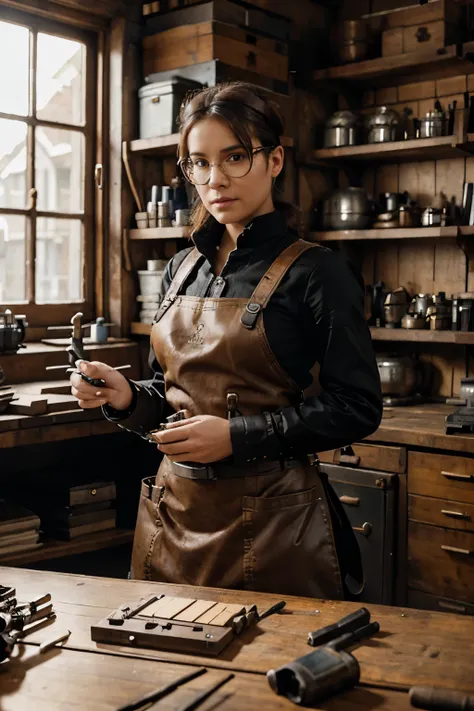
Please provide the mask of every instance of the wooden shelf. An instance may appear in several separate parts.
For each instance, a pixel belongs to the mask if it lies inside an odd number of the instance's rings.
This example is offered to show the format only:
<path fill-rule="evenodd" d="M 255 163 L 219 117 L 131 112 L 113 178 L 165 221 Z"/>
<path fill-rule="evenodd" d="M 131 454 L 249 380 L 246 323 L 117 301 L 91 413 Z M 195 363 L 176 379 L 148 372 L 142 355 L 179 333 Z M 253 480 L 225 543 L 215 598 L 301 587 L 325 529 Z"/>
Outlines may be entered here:
<path fill-rule="evenodd" d="M 469 142 L 474 136 L 469 134 L 465 143 L 456 143 L 455 136 L 448 136 L 373 144 L 368 144 L 335 148 L 326 148 L 314 150 L 306 162 L 310 164 L 314 162 L 319 163 L 357 161 L 390 161 L 398 163 L 414 161 L 431 160 L 446 158 L 458 158 L 465 154 L 474 153 L 474 142 Z"/>
<path fill-rule="evenodd" d="M 474 43 L 470 42 L 458 47 L 453 45 L 436 50 L 429 49 L 388 57 L 381 57 L 315 71 L 312 78 L 316 81 L 348 81 L 358 83 L 359 85 L 386 86 L 405 81 L 418 81 L 434 76 L 438 78 L 474 72 L 474 65 L 471 60 L 474 52 Z M 338 86 L 333 86 L 336 91 Z"/>
<path fill-rule="evenodd" d="M 311 232 L 309 236 L 309 241 L 320 242 L 352 240 L 378 240 L 401 239 L 445 238 L 456 238 L 460 233 L 465 234 L 469 234 L 463 230 L 465 229 L 455 226 L 449 227 L 427 227 L 405 228 L 379 229 L 356 230 Z"/>
<path fill-rule="evenodd" d="M 179 134 L 172 134 L 170 135 L 144 139 L 139 139 L 131 141 L 129 147 L 130 153 L 139 154 L 154 156 L 160 156 L 164 157 L 169 156 L 176 155 L 178 146 Z M 281 145 L 285 147 L 294 147 L 294 139 L 291 137 L 281 137 Z"/>
<path fill-rule="evenodd" d="M 164 228 L 150 228 L 132 229 L 129 231 L 130 239 L 135 240 L 151 240 L 172 239 L 189 238 L 191 234 L 191 227 L 166 227 Z"/>
<path fill-rule="evenodd" d="M 73 555 L 81 554 L 114 547 L 130 543 L 133 539 L 134 534 L 133 530 L 118 529 L 112 529 L 82 536 L 70 541 L 47 540 L 42 547 L 37 550 L 21 552 L 0 558 L 0 565 L 28 565 L 32 563 Z"/>
<path fill-rule="evenodd" d="M 131 334 L 135 335 L 139 335 L 150 336 L 151 332 L 152 325 L 150 324 L 139 322 L 132 322 L 130 330 Z"/>
<path fill-rule="evenodd" d="M 439 331 L 424 329 L 405 329 L 399 328 L 395 329 L 385 328 L 378 328 L 372 327 L 370 331 L 373 340 L 381 341 L 400 342 L 439 343 L 447 343 L 463 345 L 467 345 L 474 344 L 474 332 L 465 332 Z"/>

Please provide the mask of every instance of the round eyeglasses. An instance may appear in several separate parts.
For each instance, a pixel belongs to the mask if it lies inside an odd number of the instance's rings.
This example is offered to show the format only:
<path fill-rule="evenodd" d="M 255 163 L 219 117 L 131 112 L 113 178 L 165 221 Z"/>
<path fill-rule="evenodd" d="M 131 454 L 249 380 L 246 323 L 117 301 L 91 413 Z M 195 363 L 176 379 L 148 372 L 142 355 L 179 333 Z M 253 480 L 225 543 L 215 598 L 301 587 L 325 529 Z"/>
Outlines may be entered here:
<path fill-rule="evenodd" d="M 191 183 L 195 185 L 205 185 L 210 181 L 212 165 L 220 168 L 225 175 L 230 178 L 244 178 L 250 171 L 253 164 L 253 157 L 261 151 L 271 151 L 278 146 L 260 146 L 252 150 L 250 154 L 242 150 L 231 154 L 221 163 L 213 163 L 204 158 L 198 157 L 189 157 L 178 161 L 184 176 Z"/>

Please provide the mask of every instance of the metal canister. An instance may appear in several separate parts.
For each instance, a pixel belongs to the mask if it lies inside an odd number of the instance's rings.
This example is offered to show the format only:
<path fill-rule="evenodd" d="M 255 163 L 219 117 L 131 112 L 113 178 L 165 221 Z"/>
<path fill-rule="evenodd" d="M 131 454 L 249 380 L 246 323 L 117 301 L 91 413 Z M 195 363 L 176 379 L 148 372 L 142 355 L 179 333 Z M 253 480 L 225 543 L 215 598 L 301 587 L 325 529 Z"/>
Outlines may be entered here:
<path fill-rule="evenodd" d="M 158 227 L 167 227 L 171 226 L 171 222 L 169 218 L 169 206 L 167 202 L 161 201 L 157 203 L 157 213 Z"/>

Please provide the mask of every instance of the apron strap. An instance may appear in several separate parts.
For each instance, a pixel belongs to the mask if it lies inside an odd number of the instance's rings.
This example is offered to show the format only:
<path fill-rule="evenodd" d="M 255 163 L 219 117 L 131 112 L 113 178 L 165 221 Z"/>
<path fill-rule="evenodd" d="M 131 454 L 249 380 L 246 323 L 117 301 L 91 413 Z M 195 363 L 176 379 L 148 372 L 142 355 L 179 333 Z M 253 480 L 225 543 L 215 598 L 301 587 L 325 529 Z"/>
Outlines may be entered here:
<path fill-rule="evenodd" d="M 267 305 L 270 299 L 288 270 L 301 254 L 319 245 L 301 240 L 297 240 L 284 250 L 271 265 L 258 284 L 248 302 L 241 318 L 241 322 L 244 327 L 251 330 L 255 327 L 259 314 Z"/>
<path fill-rule="evenodd" d="M 156 314 L 154 321 L 156 323 L 161 320 L 161 319 L 176 299 L 183 285 L 190 275 L 201 256 L 200 252 L 195 248 L 193 248 L 184 259 L 180 265 Z"/>

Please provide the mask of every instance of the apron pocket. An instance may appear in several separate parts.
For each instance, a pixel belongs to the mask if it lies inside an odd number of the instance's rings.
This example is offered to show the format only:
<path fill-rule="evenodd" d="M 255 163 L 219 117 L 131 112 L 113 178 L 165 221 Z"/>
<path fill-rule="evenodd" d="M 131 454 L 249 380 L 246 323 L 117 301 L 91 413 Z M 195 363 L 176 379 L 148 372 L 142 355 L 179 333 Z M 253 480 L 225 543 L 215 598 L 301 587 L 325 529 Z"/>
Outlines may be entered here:
<path fill-rule="evenodd" d="M 162 523 L 159 511 L 159 503 L 163 497 L 164 493 L 164 487 L 156 487 L 160 490 L 158 498 L 156 488 L 152 500 L 142 492 L 140 498 L 134 537 L 132 556 L 131 575 L 132 579 L 141 579 L 152 580 L 152 560 L 157 540 L 162 532 Z"/>
<path fill-rule="evenodd" d="M 273 497 L 243 497 L 244 557 L 244 588 L 265 592 L 337 599 L 341 598 L 341 584 L 339 568 L 326 504 L 321 498 L 322 488 L 318 486 L 304 491 Z"/>

